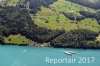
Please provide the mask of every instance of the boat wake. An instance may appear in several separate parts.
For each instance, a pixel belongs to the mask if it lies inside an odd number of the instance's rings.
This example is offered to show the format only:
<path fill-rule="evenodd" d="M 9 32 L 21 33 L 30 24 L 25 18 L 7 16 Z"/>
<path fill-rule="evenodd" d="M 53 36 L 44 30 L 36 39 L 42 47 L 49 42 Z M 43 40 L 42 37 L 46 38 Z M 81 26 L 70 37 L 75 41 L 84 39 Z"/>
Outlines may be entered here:
<path fill-rule="evenodd" d="M 26 51 L 28 50 L 23 50 L 23 52 L 22 53 L 28 52 Z"/>

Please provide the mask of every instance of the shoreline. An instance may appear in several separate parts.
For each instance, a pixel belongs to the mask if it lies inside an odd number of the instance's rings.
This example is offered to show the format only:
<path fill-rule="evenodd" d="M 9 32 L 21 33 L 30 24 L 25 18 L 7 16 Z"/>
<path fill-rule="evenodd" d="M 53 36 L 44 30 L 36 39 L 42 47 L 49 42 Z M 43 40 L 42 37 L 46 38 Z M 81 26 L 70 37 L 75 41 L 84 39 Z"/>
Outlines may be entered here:
<path fill-rule="evenodd" d="M 10 45 L 23 46 L 28 46 L 41 47 L 51 47 L 49 43 L 42 43 L 30 44 L 21 44 L 9 43 L 0 43 L 0 45 Z"/>
<path fill-rule="evenodd" d="M 42 43 L 30 44 L 20 44 L 8 43 L 0 43 L 0 45 L 7 45 L 11 46 L 9 45 L 14 46 L 27 46 L 40 47 L 44 47 L 53 48 L 57 48 L 55 47 L 53 47 L 49 44 L 51 43 Z M 96 50 L 99 49 L 100 51 L 100 48 L 88 48 L 76 47 L 78 48 L 72 47 L 67 47 L 64 49 L 68 48 L 75 49 L 85 49 L 83 50 L 88 49 Z M 59 48 L 65 48 L 63 47 L 57 47 Z"/>

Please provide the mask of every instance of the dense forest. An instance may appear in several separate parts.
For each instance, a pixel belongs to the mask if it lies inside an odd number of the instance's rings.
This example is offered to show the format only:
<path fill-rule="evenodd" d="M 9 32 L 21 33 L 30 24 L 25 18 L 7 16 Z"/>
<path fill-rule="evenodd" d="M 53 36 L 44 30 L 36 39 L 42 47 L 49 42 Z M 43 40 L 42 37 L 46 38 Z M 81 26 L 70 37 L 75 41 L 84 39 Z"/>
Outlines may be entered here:
<path fill-rule="evenodd" d="M 73 13 L 62 13 L 71 20 L 73 20 L 80 21 L 85 19 L 85 16 L 77 16 Z"/>
<path fill-rule="evenodd" d="M 41 5 L 47 7 L 51 4 L 55 2 L 56 1 L 58 0 L 20 0 L 18 4 L 16 5 L 23 8 L 29 8 L 30 9 L 30 13 L 34 14 L 39 10 L 40 10 Z"/>
<path fill-rule="evenodd" d="M 100 34 L 86 29 L 77 29 L 79 30 L 75 30 L 69 31 L 56 38 L 50 42 L 51 46 L 53 47 L 60 48 L 58 47 L 67 48 L 65 47 L 74 48 L 100 48 L 100 42 L 96 41 L 96 37 Z"/>
<path fill-rule="evenodd" d="M 63 14 L 71 20 L 73 20 L 80 21 L 85 19 L 86 18 L 95 18 L 98 22 L 99 24 L 100 16 L 100 12 L 94 13 L 92 13 L 84 11 L 80 11 L 78 12 L 82 15 L 81 16 L 77 16 L 73 13 L 64 13 L 63 11 Z"/>

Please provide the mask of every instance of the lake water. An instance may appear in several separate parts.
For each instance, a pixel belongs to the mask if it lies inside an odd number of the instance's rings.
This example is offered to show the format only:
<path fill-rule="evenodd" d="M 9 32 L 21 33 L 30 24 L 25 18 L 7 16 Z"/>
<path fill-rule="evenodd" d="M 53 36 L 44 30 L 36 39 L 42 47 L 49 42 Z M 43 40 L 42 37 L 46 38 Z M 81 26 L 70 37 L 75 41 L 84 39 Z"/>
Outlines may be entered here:
<path fill-rule="evenodd" d="M 32 47 L 27 46 L 21 47 L 23 46 L 6 46 L 8 45 L 2 46 L 0 44 L 0 66 L 81 66 L 79 65 L 84 66 L 100 66 L 100 50 L 93 50 L 87 49 L 89 50 L 77 49 L 72 49 L 66 48 L 68 49 L 54 48 L 40 48 L 34 47 L 30 46 Z M 63 59 L 68 58 L 66 59 L 70 58 L 68 59 L 74 58 L 76 59 L 75 63 L 55 63 L 54 65 L 53 61 L 51 62 L 46 62 L 47 60 L 47 58 L 52 59 L 57 59 L 55 60 L 59 59 Z M 68 50 L 74 51 L 77 53 L 71 56 L 72 55 L 68 55 L 64 54 L 64 51 L 70 51 Z M 79 57 L 83 58 L 83 61 L 81 61 L 85 63 L 79 63 Z M 86 63 L 84 60 L 84 57 L 86 59 Z"/>

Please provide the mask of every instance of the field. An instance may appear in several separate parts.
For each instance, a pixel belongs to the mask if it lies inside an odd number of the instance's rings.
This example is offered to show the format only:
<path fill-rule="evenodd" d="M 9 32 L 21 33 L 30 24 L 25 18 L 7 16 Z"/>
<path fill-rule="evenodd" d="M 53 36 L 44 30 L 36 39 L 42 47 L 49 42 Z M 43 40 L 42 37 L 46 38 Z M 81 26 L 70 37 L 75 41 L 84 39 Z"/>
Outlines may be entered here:
<path fill-rule="evenodd" d="M 0 5 L 7 6 L 16 6 L 16 4 L 20 1 L 18 0 L 9 0 L 6 2 L 0 2 Z"/>
<path fill-rule="evenodd" d="M 6 5 L 11 6 L 16 6 L 16 4 L 20 1 L 18 0 L 12 0 L 8 1 L 8 4 Z"/>
<path fill-rule="evenodd" d="M 34 42 L 28 39 L 24 36 L 22 36 L 19 34 L 17 35 L 11 35 L 7 37 L 4 37 L 4 39 L 5 43 L 9 43 L 18 44 L 34 44 Z"/>
<path fill-rule="evenodd" d="M 35 16 L 32 14 L 31 15 L 32 18 L 38 26 L 43 27 L 45 27 L 49 29 L 60 29 L 71 30 L 75 29 L 84 28 L 92 30 L 98 32 L 100 27 L 95 19 L 91 18 L 87 18 L 79 22 L 77 23 L 79 24 L 75 24 L 74 21 L 69 19 L 60 12 L 70 13 L 74 13 L 76 16 L 80 16 L 82 15 L 78 12 L 81 10 L 83 10 L 91 13 L 95 13 L 97 11 L 91 8 L 85 7 L 71 2 L 63 0 L 58 0 L 58 1 L 50 5 L 49 8 L 47 8 L 43 6 L 41 6 L 41 10 L 36 13 Z"/>

